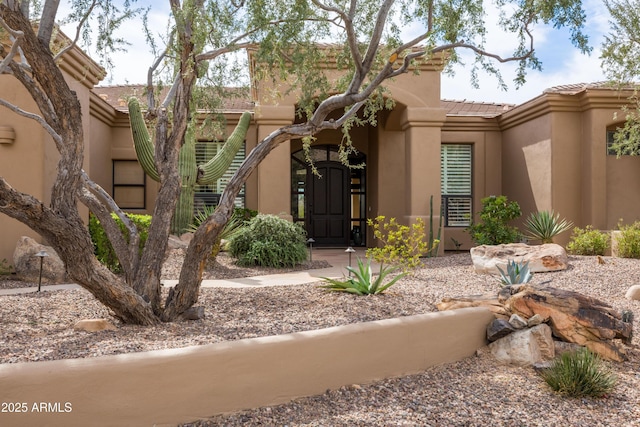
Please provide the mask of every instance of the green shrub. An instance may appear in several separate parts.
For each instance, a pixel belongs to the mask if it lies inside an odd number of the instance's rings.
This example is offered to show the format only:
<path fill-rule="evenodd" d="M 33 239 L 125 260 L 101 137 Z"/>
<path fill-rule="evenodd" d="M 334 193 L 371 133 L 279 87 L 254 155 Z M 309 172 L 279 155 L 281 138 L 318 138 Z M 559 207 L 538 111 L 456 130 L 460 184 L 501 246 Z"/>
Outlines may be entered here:
<path fill-rule="evenodd" d="M 521 209 L 516 201 L 509 202 L 506 196 L 490 196 L 482 199 L 483 207 L 479 214 L 480 222 L 472 223 L 467 229 L 473 241 L 478 245 L 494 245 L 520 242 L 522 235 L 516 227 L 508 225 L 508 222 L 521 216 Z"/>
<path fill-rule="evenodd" d="M 567 246 L 567 249 L 569 253 L 577 255 L 603 255 L 609 246 L 610 239 L 609 235 L 598 230 L 593 229 L 592 225 L 587 225 L 584 230 L 578 227 L 573 228 L 571 239 Z"/>
<path fill-rule="evenodd" d="M 221 242 L 223 239 L 229 241 L 246 225 L 251 218 L 257 215 L 257 211 L 253 211 L 245 208 L 236 208 L 228 222 L 224 226 L 216 241 L 212 250 L 211 257 L 215 258 L 221 249 Z M 187 228 L 187 232 L 195 232 L 198 228 L 209 216 L 213 214 L 216 208 L 215 206 L 204 206 L 195 214 L 192 222 Z"/>
<path fill-rule="evenodd" d="M 565 219 L 561 219 L 560 216 L 552 211 L 540 211 L 538 212 L 532 212 L 530 216 L 527 219 L 525 224 L 527 232 L 526 238 L 527 237 L 534 240 L 540 240 L 542 244 L 553 242 L 553 237 L 573 227 L 573 223 Z"/>
<path fill-rule="evenodd" d="M 120 264 L 102 226 L 99 221 L 94 215 L 90 215 L 89 226 L 89 230 L 94 246 L 95 254 L 98 260 L 114 272 L 119 272 L 121 269 Z M 127 214 L 127 217 L 130 218 L 137 228 L 140 237 L 139 246 L 141 252 L 148 238 L 148 230 L 152 219 L 151 215 Z M 126 228 L 120 219 L 112 212 L 112 216 L 118 224 L 123 233 L 127 233 Z M 129 234 L 125 234 L 127 239 Z"/>
<path fill-rule="evenodd" d="M 635 224 L 623 226 L 619 223 L 618 227 L 620 232 L 617 238 L 617 256 L 624 258 L 634 258 L 636 259 L 640 258 L 640 222 L 633 223 Z"/>
<path fill-rule="evenodd" d="M 546 383 L 555 391 L 563 395 L 574 397 L 601 397 L 611 392 L 616 384 L 616 377 L 606 365 L 602 361 L 598 355 L 585 348 L 582 348 L 575 352 L 567 352 L 562 354 L 559 358 L 555 359 L 550 367 L 541 371 L 541 374 Z"/>
<path fill-rule="evenodd" d="M 386 263 L 402 266 L 405 271 L 416 267 L 421 264 L 420 257 L 425 256 L 436 250 L 439 243 L 437 239 L 433 239 L 433 246 L 429 247 L 426 238 L 424 221 L 419 217 L 415 223 L 410 226 L 401 225 L 393 218 L 386 222 L 386 216 L 378 216 L 373 220 L 368 218 L 367 223 L 373 229 L 374 237 L 381 241 L 383 245 L 382 247 L 376 247 L 367 249 L 366 253 L 367 257 L 371 258 L 380 263 Z"/>
<path fill-rule="evenodd" d="M 532 279 L 533 275 L 529 269 L 529 263 L 517 263 L 511 259 L 507 264 L 506 268 L 506 272 L 502 270 L 499 266 L 497 267 L 499 271 L 501 276 L 500 280 L 502 285 L 505 286 L 516 284 L 521 284 L 528 283 Z"/>
<path fill-rule="evenodd" d="M 3 258 L 4 259 L 0 260 L 0 275 L 6 275 L 11 274 L 12 268 L 12 266 L 8 263 L 7 259 Z"/>
<path fill-rule="evenodd" d="M 307 256 L 306 241 L 306 234 L 303 228 L 298 225 L 273 215 L 260 214 L 253 218 L 230 240 L 228 248 L 231 255 L 237 259 L 238 264 L 246 266 L 255 265 L 273 267 L 282 267 L 293 266 L 306 260 Z"/>
<path fill-rule="evenodd" d="M 345 267 L 349 271 L 349 276 L 346 280 L 342 280 L 327 278 L 322 278 L 330 284 L 320 286 L 330 291 L 338 291 L 356 294 L 357 295 L 371 295 L 380 294 L 393 285 L 407 273 L 402 273 L 396 276 L 388 282 L 384 283 L 385 277 L 398 269 L 398 266 L 388 267 L 380 266 L 380 270 L 378 276 L 374 280 L 374 276 L 371 266 L 371 259 L 367 259 L 366 265 L 358 258 L 358 268 L 356 269 L 350 266 Z"/>

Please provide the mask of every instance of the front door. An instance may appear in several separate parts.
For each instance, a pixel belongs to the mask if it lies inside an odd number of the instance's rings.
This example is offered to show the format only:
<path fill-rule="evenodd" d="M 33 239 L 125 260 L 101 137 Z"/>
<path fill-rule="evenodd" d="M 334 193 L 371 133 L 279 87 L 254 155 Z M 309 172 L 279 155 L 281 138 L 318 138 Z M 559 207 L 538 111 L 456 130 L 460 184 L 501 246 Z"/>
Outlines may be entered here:
<path fill-rule="evenodd" d="M 308 173 L 311 178 L 308 188 L 307 207 L 307 228 L 308 236 L 314 239 L 316 245 L 325 246 L 349 246 L 349 238 L 350 206 L 349 200 L 350 182 L 350 172 L 348 168 L 338 162 L 317 162 L 316 167 L 320 176 Z"/>

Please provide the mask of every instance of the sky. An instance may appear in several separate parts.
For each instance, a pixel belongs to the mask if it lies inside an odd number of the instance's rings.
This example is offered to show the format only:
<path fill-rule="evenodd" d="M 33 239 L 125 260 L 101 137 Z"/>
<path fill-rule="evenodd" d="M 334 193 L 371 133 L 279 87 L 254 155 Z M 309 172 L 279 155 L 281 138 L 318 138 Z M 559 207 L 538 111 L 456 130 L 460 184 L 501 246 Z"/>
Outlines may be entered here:
<path fill-rule="evenodd" d="M 517 90 L 514 84 L 515 64 L 498 65 L 503 77 L 509 88 L 506 92 L 501 90 L 495 77 L 480 73 L 480 88 L 475 88 L 471 85 L 469 67 L 456 66 L 454 76 L 442 75 L 441 95 L 442 99 L 517 104 L 527 101 L 541 94 L 546 89 L 558 85 L 596 82 L 605 80 L 600 64 L 600 51 L 604 36 L 609 30 L 609 14 L 601 0 L 583 0 L 583 6 L 587 15 L 585 31 L 588 35 L 590 44 L 593 49 L 590 55 L 583 54 L 570 43 L 568 31 L 555 29 L 548 27 L 539 27 L 534 29 L 536 53 L 542 62 L 543 71 L 528 70 L 526 83 Z M 126 37 L 132 43 L 127 52 L 119 53 L 113 57 L 117 68 L 100 84 L 105 85 L 130 84 L 140 84 L 146 82 L 146 75 L 149 65 L 154 61 L 144 41 L 142 31 L 131 31 L 127 28 Z M 508 57 L 513 46 L 508 41 L 516 39 L 511 35 L 489 30 L 487 49 Z M 166 3 L 155 1 L 151 10 L 150 19 L 151 25 L 157 28 L 164 28 L 166 24 Z M 67 34 L 73 34 L 72 30 L 63 28 Z M 490 13 L 487 20 L 489 26 L 492 19 Z M 137 4 L 151 3 L 143 0 Z M 165 8 L 158 8 L 161 3 Z"/>

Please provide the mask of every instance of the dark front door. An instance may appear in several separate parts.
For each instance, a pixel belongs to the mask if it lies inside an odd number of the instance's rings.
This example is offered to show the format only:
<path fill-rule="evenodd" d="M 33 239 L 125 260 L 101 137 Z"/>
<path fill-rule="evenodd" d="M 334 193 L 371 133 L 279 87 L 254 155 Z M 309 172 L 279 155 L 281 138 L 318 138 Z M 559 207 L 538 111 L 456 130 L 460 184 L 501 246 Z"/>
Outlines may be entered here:
<path fill-rule="evenodd" d="M 309 173 L 311 180 L 308 187 L 307 210 L 307 226 L 308 236 L 314 239 L 316 245 L 325 246 L 337 245 L 342 246 L 349 246 L 349 223 L 350 217 L 349 190 L 350 174 L 348 168 L 336 162 L 317 162 L 316 167 L 320 176 Z"/>

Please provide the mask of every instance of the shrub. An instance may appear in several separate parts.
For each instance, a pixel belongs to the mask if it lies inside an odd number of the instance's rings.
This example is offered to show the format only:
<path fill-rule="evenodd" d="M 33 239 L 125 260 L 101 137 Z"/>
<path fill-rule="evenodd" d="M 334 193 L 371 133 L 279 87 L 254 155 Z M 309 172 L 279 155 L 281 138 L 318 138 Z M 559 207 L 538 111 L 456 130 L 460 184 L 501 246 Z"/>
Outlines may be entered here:
<path fill-rule="evenodd" d="M 610 239 L 609 235 L 598 230 L 593 229 L 592 225 L 587 225 L 584 230 L 578 227 L 573 228 L 571 239 L 567 246 L 567 250 L 572 254 L 579 255 L 603 255 L 609 246 Z"/>
<path fill-rule="evenodd" d="M 480 222 L 471 224 L 467 229 L 473 241 L 478 245 L 494 245 L 512 243 L 520 241 L 522 236 L 516 227 L 508 225 L 509 221 L 520 217 L 521 211 L 517 202 L 509 202 L 506 196 L 490 196 L 482 199 L 482 210 L 479 212 Z"/>
<path fill-rule="evenodd" d="M 540 211 L 538 212 L 532 212 L 530 216 L 527 219 L 525 224 L 527 231 L 526 237 L 536 240 L 540 240 L 542 244 L 548 243 L 552 243 L 553 237 L 573 227 L 573 223 L 565 219 L 561 219 L 560 216 L 552 211 Z"/>
<path fill-rule="evenodd" d="M 102 226 L 99 221 L 94 215 L 90 215 L 89 226 L 89 231 L 94 245 L 94 249 L 97 259 L 111 270 L 118 273 L 121 270 L 119 262 Z M 126 215 L 136 226 L 140 237 L 139 246 L 141 252 L 148 238 L 148 231 L 152 218 L 150 215 L 130 214 Z M 112 216 L 115 220 L 123 233 L 127 233 L 126 228 L 120 219 L 112 212 Z M 125 234 L 125 235 L 128 240 L 128 234 Z"/>
<path fill-rule="evenodd" d="M 257 211 L 241 208 L 236 208 L 228 222 L 227 222 L 218 236 L 218 238 L 213 247 L 211 257 L 215 258 L 221 249 L 221 242 L 223 239 L 229 241 L 245 226 L 251 218 L 257 215 Z M 215 206 L 204 206 L 195 214 L 192 222 L 187 228 L 187 232 L 195 232 L 200 225 L 211 215 L 213 214 L 216 208 Z"/>
<path fill-rule="evenodd" d="M 601 397 L 612 391 L 616 382 L 616 377 L 602 361 L 598 355 L 585 348 L 582 348 L 575 352 L 567 352 L 562 354 L 559 358 L 555 359 L 550 367 L 541 371 L 541 374 L 546 383 L 555 391 L 563 395 L 574 397 L 581 397 L 585 396 L 596 397 Z"/>
<path fill-rule="evenodd" d="M 303 228 L 286 220 L 273 215 L 260 214 L 253 218 L 230 240 L 228 248 L 231 255 L 237 259 L 238 264 L 246 266 L 255 265 L 273 267 L 282 267 L 293 266 L 306 260 L 307 256 L 305 233 Z"/>
<path fill-rule="evenodd" d="M 619 223 L 618 227 L 620 231 L 619 235 L 617 239 L 618 256 L 624 258 L 640 258 L 640 222 L 633 223 L 635 224 L 623 226 Z"/>
<path fill-rule="evenodd" d="M 0 260 L 0 275 L 6 275 L 11 274 L 12 268 L 12 266 L 8 263 L 7 259 L 4 258 Z"/>
<path fill-rule="evenodd" d="M 369 257 L 380 263 L 386 263 L 402 266 L 405 271 L 416 267 L 421 264 L 420 257 L 425 256 L 437 249 L 440 240 L 434 239 L 431 248 L 425 239 L 425 225 L 422 219 L 418 218 L 415 223 L 410 226 L 401 225 L 393 218 L 386 222 L 386 216 L 378 216 L 373 220 L 368 218 L 367 223 L 373 229 L 374 237 L 380 240 L 384 246 L 380 247 L 368 248 L 365 254 Z"/>
<path fill-rule="evenodd" d="M 506 268 L 506 272 L 502 270 L 499 266 L 497 267 L 500 273 L 501 277 L 501 285 L 506 286 L 516 284 L 521 284 L 528 283 L 532 279 L 533 275 L 529 269 L 529 263 L 517 263 L 511 259 L 507 264 Z"/>
<path fill-rule="evenodd" d="M 350 266 L 346 267 L 350 274 L 346 280 L 342 280 L 327 278 L 322 278 L 330 284 L 320 286 L 330 291 L 338 291 L 356 294 L 357 295 L 371 295 L 380 294 L 393 285 L 407 273 L 402 273 L 396 276 L 388 282 L 384 283 L 385 277 L 398 269 L 398 266 L 389 267 L 380 266 L 380 270 L 378 275 L 375 279 L 371 267 L 371 259 L 367 259 L 366 265 L 358 258 L 358 266 L 357 270 Z"/>

